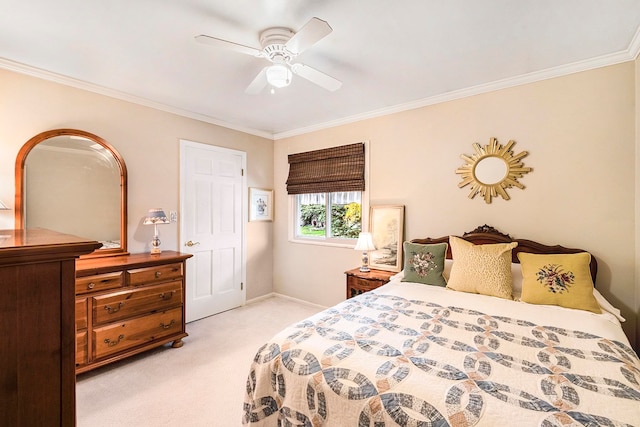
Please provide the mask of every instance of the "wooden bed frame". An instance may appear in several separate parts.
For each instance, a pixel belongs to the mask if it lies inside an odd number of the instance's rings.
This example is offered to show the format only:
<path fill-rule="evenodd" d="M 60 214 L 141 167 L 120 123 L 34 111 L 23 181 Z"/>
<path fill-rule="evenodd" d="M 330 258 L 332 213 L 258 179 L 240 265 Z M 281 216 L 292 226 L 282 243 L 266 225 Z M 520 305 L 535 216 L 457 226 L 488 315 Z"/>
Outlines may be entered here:
<path fill-rule="evenodd" d="M 508 235 L 500 232 L 493 227 L 486 224 L 464 234 L 460 237 L 474 244 L 488 244 L 518 242 L 518 246 L 512 250 L 512 262 L 519 263 L 517 255 L 520 252 L 539 254 L 569 254 L 583 252 L 589 252 L 581 249 L 568 248 L 558 245 L 551 246 L 542 244 L 531 240 L 523 239 L 513 239 Z M 449 243 L 449 236 L 444 236 L 446 237 L 417 239 L 411 240 L 412 243 L 427 244 L 442 243 L 444 242 Z M 597 262 L 594 256 L 591 254 L 590 269 L 593 282 L 595 287 L 597 271 Z M 449 245 L 446 255 L 447 259 L 452 259 L 451 246 Z"/>

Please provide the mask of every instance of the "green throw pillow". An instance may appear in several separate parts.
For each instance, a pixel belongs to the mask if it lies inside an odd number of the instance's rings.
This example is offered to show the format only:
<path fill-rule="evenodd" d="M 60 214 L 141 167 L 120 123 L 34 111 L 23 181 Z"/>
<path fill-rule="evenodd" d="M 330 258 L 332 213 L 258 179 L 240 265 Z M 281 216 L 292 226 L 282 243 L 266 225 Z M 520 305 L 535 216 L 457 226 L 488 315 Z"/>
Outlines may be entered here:
<path fill-rule="evenodd" d="M 448 243 L 428 244 L 420 244 L 408 242 L 404 242 L 403 246 L 404 254 L 404 277 L 401 281 L 414 282 L 444 287 L 448 284 L 443 276 L 445 258 L 448 247 Z"/>

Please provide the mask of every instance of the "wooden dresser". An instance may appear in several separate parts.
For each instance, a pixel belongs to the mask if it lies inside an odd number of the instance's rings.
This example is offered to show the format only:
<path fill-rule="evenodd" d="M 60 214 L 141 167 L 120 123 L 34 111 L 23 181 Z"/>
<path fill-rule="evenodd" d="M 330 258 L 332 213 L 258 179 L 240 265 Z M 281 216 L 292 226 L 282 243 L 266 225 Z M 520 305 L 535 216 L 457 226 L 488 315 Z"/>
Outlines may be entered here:
<path fill-rule="evenodd" d="M 74 324 L 74 295 L 75 259 L 100 247 L 98 242 L 40 229 L 24 230 L 0 230 L 0 334 L 2 341 L 0 348 L 0 426 L 75 426 L 75 415 Z"/>
<path fill-rule="evenodd" d="M 136 254 L 96 258 L 79 259 L 76 263 L 75 296 L 76 342 L 76 373 L 82 373 L 173 341 L 173 347 L 182 347 L 182 338 L 187 336 L 185 329 L 185 308 L 184 304 L 186 260 L 193 255 L 164 250 L 161 254 Z"/>

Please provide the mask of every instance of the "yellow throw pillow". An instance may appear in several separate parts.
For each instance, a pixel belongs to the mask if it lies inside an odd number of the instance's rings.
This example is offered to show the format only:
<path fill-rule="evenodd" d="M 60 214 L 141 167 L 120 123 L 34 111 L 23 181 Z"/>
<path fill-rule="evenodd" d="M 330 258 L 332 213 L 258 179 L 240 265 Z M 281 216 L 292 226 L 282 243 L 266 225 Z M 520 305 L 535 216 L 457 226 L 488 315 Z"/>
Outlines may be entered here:
<path fill-rule="evenodd" d="M 496 244 L 476 245 L 458 237 L 450 236 L 449 241 L 452 252 L 453 263 L 447 287 L 459 291 L 494 296 L 507 299 L 512 299 L 512 274 L 511 270 L 512 254 L 512 249 L 517 246 L 517 242 Z"/>
<path fill-rule="evenodd" d="M 573 254 L 553 254 L 545 255 L 520 252 L 518 256 L 522 268 L 523 280 L 521 301 L 533 304 L 556 305 L 564 307 L 589 311 L 600 314 L 601 310 L 593 294 L 594 285 L 591 277 L 590 266 L 591 255 L 585 252 Z"/>

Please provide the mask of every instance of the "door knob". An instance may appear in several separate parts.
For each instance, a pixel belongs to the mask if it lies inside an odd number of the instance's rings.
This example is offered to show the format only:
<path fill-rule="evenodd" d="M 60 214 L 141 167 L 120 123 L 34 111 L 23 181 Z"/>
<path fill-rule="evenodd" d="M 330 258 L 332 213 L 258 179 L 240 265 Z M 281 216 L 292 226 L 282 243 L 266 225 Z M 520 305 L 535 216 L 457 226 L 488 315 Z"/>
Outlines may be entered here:
<path fill-rule="evenodd" d="M 189 247 L 195 246 L 200 244 L 200 242 L 194 242 L 190 240 L 184 244 Z"/>

